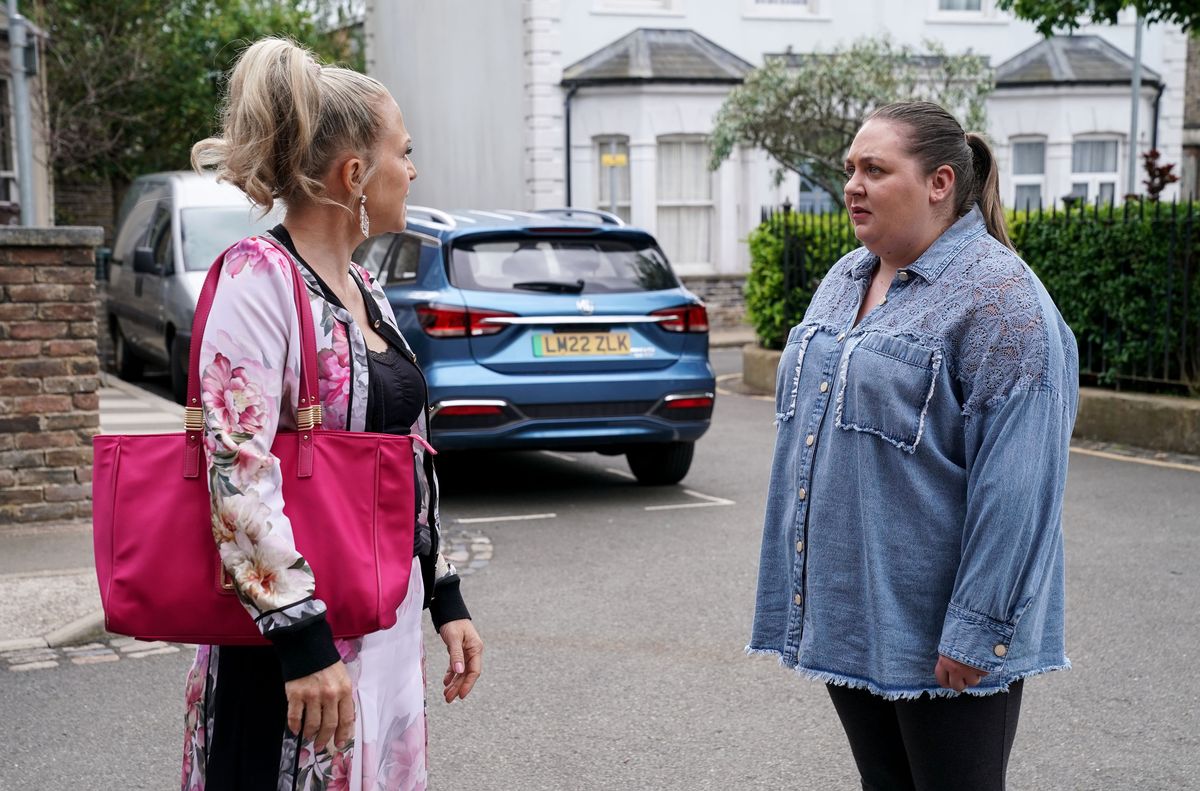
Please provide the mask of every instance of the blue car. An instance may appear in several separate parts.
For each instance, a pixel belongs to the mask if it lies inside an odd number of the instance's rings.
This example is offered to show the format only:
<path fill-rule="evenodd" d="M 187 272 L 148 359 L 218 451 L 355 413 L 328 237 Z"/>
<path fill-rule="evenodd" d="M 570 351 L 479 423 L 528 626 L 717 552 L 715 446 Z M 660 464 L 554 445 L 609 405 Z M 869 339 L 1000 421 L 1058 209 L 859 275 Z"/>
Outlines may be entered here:
<path fill-rule="evenodd" d="M 674 484 L 683 479 L 693 459 L 694 444 L 710 426 L 716 382 L 708 358 L 708 321 L 704 303 L 682 286 L 653 237 L 607 213 L 570 209 L 531 212 L 466 210 L 451 212 L 409 206 L 406 231 L 370 239 L 357 250 L 354 258 L 381 282 L 404 333 L 420 360 L 428 381 L 432 443 L 439 449 L 555 449 L 625 455 L 638 482 L 650 485 Z"/>

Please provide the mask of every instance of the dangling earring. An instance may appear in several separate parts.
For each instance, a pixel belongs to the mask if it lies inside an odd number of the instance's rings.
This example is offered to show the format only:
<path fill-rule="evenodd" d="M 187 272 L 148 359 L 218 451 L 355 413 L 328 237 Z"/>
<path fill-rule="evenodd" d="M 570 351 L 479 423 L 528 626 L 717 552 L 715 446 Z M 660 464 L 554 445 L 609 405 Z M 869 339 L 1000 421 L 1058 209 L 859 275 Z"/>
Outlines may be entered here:
<path fill-rule="evenodd" d="M 364 193 L 360 197 L 360 202 L 359 219 L 360 229 L 364 237 L 369 237 L 370 221 L 365 206 L 367 198 Z"/>

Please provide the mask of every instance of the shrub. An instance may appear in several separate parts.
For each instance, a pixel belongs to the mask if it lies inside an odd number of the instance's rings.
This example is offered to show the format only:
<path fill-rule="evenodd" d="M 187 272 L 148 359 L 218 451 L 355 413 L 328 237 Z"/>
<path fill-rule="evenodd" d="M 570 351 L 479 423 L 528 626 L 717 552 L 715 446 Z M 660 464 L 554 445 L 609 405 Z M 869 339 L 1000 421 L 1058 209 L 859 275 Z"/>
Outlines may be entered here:
<path fill-rule="evenodd" d="M 1200 204 L 1168 205 L 1131 202 L 1118 209 L 1113 206 L 1009 213 L 1009 228 L 1016 248 L 1045 285 L 1079 341 L 1082 381 L 1110 387 L 1200 393 Z M 769 217 L 750 235 L 751 269 L 746 288 L 747 315 L 764 347 L 780 348 L 790 328 L 800 321 L 819 280 L 840 257 L 858 246 L 850 224 L 843 214 L 814 216 L 785 212 Z"/>

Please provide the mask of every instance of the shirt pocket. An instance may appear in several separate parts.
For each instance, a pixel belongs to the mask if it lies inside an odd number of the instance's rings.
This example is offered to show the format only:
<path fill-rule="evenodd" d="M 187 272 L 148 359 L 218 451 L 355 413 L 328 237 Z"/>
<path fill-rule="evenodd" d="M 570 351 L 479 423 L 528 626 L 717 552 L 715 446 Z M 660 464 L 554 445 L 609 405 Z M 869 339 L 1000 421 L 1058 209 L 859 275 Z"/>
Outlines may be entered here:
<path fill-rule="evenodd" d="M 818 329 L 817 326 L 797 326 L 791 330 L 787 343 L 784 348 L 777 371 L 776 384 L 776 423 L 790 421 L 795 413 L 800 374 L 806 350 L 809 342 Z"/>
<path fill-rule="evenodd" d="M 922 437 L 928 407 L 932 398 L 942 360 L 941 352 L 879 333 L 867 333 L 850 347 L 842 363 L 835 421 L 838 428 L 872 434 L 909 453 L 915 453 Z"/>

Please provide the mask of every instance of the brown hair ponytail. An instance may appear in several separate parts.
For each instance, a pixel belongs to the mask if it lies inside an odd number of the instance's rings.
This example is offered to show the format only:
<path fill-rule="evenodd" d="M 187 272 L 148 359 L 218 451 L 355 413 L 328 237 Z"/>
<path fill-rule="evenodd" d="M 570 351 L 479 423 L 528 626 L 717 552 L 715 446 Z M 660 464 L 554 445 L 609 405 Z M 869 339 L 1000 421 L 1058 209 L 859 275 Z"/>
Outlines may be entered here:
<path fill-rule="evenodd" d="M 1011 249 L 1015 249 L 1008 234 L 1005 216 L 1000 196 L 998 170 L 994 156 L 987 141 L 981 134 L 971 132 L 964 135 L 971 151 L 976 191 L 973 202 L 977 202 L 984 217 L 989 234 Z"/>

